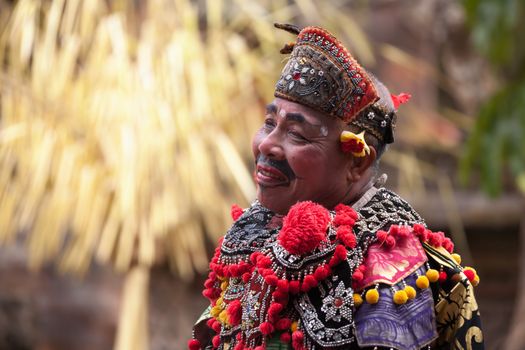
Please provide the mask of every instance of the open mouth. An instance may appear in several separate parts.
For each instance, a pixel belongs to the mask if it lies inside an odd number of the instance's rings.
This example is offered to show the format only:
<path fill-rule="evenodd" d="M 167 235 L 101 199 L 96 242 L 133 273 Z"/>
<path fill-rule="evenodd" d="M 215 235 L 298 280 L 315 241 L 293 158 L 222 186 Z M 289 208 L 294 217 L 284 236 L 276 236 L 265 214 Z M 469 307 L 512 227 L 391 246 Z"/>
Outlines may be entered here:
<path fill-rule="evenodd" d="M 257 165 L 256 170 L 256 180 L 258 184 L 264 186 L 268 187 L 288 185 L 289 183 L 289 178 L 280 171 L 273 167 L 265 166 L 261 165 Z"/>

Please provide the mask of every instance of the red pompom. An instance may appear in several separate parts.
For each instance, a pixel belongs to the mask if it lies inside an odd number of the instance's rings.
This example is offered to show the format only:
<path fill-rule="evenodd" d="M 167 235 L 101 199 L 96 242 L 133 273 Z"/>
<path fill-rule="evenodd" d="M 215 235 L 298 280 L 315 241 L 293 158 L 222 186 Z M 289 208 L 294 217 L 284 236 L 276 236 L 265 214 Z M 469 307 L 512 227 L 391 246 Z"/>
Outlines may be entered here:
<path fill-rule="evenodd" d="M 259 252 L 255 252 L 250 255 L 250 260 L 253 265 L 257 265 L 257 263 L 259 256 L 263 255 L 263 254 Z"/>
<path fill-rule="evenodd" d="M 334 226 L 339 227 L 337 226 L 346 225 L 353 226 L 358 217 L 357 213 L 354 210 L 354 209 L 349 206 L 343 204 L 339 204 L 333 209 L 335 209 L 336 215 L 334 219 Z"/>
<path fill-rule="evenodd" d="M 300 281 L 296 281 L 294 280 L 295 281 L 290 281 L 289 286 L 289 292 L 292 294 L 298 294 L 300 291 L 301 290 Z"/>
<path fill-rule="evenodd" d="M 308 253 L 317 248 L 321 241 L 326 240 L 326 231 L 330 220 L 329 211 L 320 205 L 309 201 L 305 201 L 293 205 L 286 216 L 283 221 L 283 226 L 279 234 L 278 239 L 281 245 L 290 253 L 296 255 L 300 255 Z"/>
<path fill-rule="evenodd" d="M 231 207 L 231 216 L 234 221 L 237 221 L 239 218 L 243 213 L 243 209 L 237 205 L 235 204 L 234 203 Z"/>
<path fill-rule="evenodd" d="M 398 237 L 402 239 L 409 237 L 412 233 L 412 232 L 409 226 L 403 225 L 398 228 L 397 237 Z"/>
<path fill-rule="evenodd" d="M 313 275 L 306 275 L 303 281 L 302 288 L 300 289 L 304 292 L 307 292 L 314 287 L 318 285 L 318 282 Z"/>
<path fill-rule="evenodd" d="M 399 230 L 399 226 L 397 225 L 391 225 L 388 231 L 389 234 L 393 236 L 397 236 Z"/>
<path fill-rule="evenodd" d="M 449 253 L 453 253 L 454 249 L 454 244 L 450 238 L 446 237 L 443 241 L 443 246 Z"/>
<path fill-rule="evenodd" d="M 468 280 L 472 282 L 475 278 L 476 274 L 473 270 L 469 269 L 465 269 L 463 272 L 468 279 Z"/>
<path fill-rule="evenodd" d="M 334 254 L 331 259 L 329 263 L 330 266 L 332 267 L 338 264 L 342 261 L 346 259 L 347 251 L 345 247 L 343 245 L 339 244 L 340 245 L 337 245 L 334 251 Z"/>
<path fill-rule="evenodd" d="M 275 327 L 276 329 L 281 331 L 286 330 L 291 327 L 291 320 L 288 318 L 281 318 L 275 325 Z"/>
<path fill-rule="evenodd" d="M 257 267 L 260 268 L 267 268 L 271 266 L 272 262 L 270 258 L 266 256 L 262 255 L 260 255 L 257 261 Z"/>
<path fill-rule="evenodd" d="M 284 279 L 279 279 L 277 283 L 277 290 L 284 293 L 288 293 L 289 288 L 289 284 L 288 280 Z"/>
<path fill-rule="evenodd" d="M 273 275 L 274 273 L 272 269 L 270 268 L 258 268 L 258 271 L 260 275 L 264 277 L 268 275 Z"/>
<path fill-rule="evenodd" d="M 351 228 L 350 227 L 345 225 L 346 226 L 340 226 L 337 230 L 337 239 L 342 242 L 345 246 L 351 249 L 355 248 L 357 241 L 355 236 Z"/>
<path fill-rule="evenodd" d="M 190 339 L 188 342 L 188 349 L 191 350 L 199 350 L 201 349 L 201 345 L 199 341 L 195 339 Z"/>
<path fill-rule="evenodd" d="M 379 230 L 376 232 L 376 236 L 379 242 L 381 243 L 385 242 L 386 239 L 388 235 L 387 231 Z"/>
<path fill-rule="evenodd" d="M 260 329 L 261 333 L 265 335 L 269 335 L 274 332 L 274 326 L 269 322 L 264 322 L 260 324 Z"/>
<path fill-rule="evenodd" d="M 215 271 L 217 275 L 222 276 L 224 277 L 225 275 L 225 271 L 224 267 L 220 265 L 216 265 L 216 268 L 213 270 Z"/>
<path fill-rule="evenodd" d="M 239 276 L 242 276 L 242 274 L 249 271 L 251 267 L 251 265 L 243 261 L 242 261 L 236 266 L 238 266 L 238 270 Z"/>
<path fill-rule="evenodd" d="M 222 291 L 220 288 L 211 288 L 213 289 L 209 289 L 210 298 L 208 299 L 213 300 L 214 300 L 218 298 L 220 295 Z M 204 294 L 204 291 L 203 292 Z"/>
<path fill-rule="evenodd" d="M 353 280 L 358 282 L 363 280 L 364 277 L 363 272 L 358 269 L 353 273 L 352 278 Z"/>
<path fill-rule="evenodd" d="M 248 283 L 251 277 L 251 274 L 247 272 L 242 275 L 242 279 L 244 283 Z"/>
<path fill-rule="evenodd" d="M 240 300 L 232 300 L 234 301 L 230 302 L 227 308 L 227 313 L 229 317 L 229 320 L 232 325 L 236 325 L 240 324 L 242 311 L 242 308 Z"/>
<path fill-rule="evenodd" d="M 231 276 L 236 277 L 240 276 L 241 274 L 239 272 L 239 266 L 237 265 L 231 265 L 229 269 L 230 273 Z"/>
<path fill-rule="evenodd" d="M 390 249 L 394 247 L 396 245 L 396 241 L 394 237 L 390 235 L 386 238 L 385 242 L 386 246 Z"/>
<path fill-rule="evenodd" d="M 222 328 L 222 326 L 220 322 L 215 320 L 215 321 L 212 326 L 212 328 L 216 333 L 220 333 L 220 332 Z"/>
<path fill-rule="evenodd" d="M 202 295 L 208 299 L 213 299 L 213 288 L 207 288 L 202 291 Z"/>
<path fill-rule="evenodd" d="M 299 348 L 301 348 L 303 345 L 304 339 L 304 335 L 302 331 L 297 330 L 292 333 L 292 345 L 294 349 Z"/>
<path fill-rule="evenodd" d="M 419 234 L 424 233 L 426 229 L 424 225 L 417 223 L 413 225 L 413 229 L 414 233 Z"/>
<path fill-rule="evenodd" d="M 283 309 L 283 305 L 279 303 L 275 302 L 271 304 L 268 310 L 268 314 L 270 315 L 274 315 L 274 316 L 280 313 Z"/>
<path fill-rule="evenodd" d="M 330 274 L 328 268 L 325 268 L 327 267 L 320 265 L 322 266 L 317 267 L 314 273 L 314 276 L 316 280 L 321 281 L 327 278 L 329 275 Z"/>
<path fill-rule="evenodd" d="M 355 220 L 349 215 L 345 213 L 343 214 L 337 214 L 334 219 L 333 223 L 335 227 L 346 226 L 352 226 L 355 224 Z"/>
<path fill-rule="evenodd" d="M 431 232 L 429 235 L 429 242 L 432 246 L 437 247 L 441 247 L 443 242 L 444 236 L 443 232 Z"/>
<path fill-rule="evenodd" d="M 443 271 L 442 270 L 439 274 L 439 279 L 438 277 L 439 282 L 445 282 L 447 279 L 447 273 Z"/>
<path fill-rule="evenodd" d="M 245 350 L 244 345 L 244 343 L 242 342 L 238 343 L 234 348 L 234 350 Z"/>
<path fill-rule="evenodd" d="M 284 308 L 282 304 L 275 302 L 274 304 L 273 302 L 268 310 L 268 317 L 269 321 L 274 322 L 278 321 L 279 317 L 278 316 L 279 314 L 283 309 Z"/>
<path fill-rule="evenodd" d="M 284 343 L 289 343 L 291 341 L 291 337 L 290 333 L 286 332 L 282 333 L 280 337 L 280 341 Z"/>
<path fill-rule="evenodd" d="M 336 213 L 337 214 L 341 214 L 343 213 L 351 217 L 352 219 L 357 220 L 358 216 L 358 215 L 355 210 L 351 207 L 347 205 L 341 203 L 337 205 L 336 205 L 334 209 Z"/>
<path fill-rule="evenodd" d="M 260 346 L 258 346 L 253 349 L 254 350 L 266 350 L 266 347 L 262 345 Z"/>
<path fill-rule="evenodd" d="M 213 328 L 213 324 L 214 324 L 216 320 L 213 318 L 211 318 L 207 320 L 206 323 L 208 327 L 212 329 Z"/>
<path fill-rule="evenodd" d="M 271 286 L 276 286 L 279 279 L 275 274 L 269 274 L 264 277 L 266 283 Z"/>
<path fill-rule="evenodd" d="M 422 242 L 426 242 L 428 239 L 428 234 L 429 230 L 425 228 L 426 227 L 421 224 L 415 224 L 413 228 L 413 230 L 415 234 L 419 239 Z"/>
<path fill-rule="evenodd" d="M 212 288 L 214 286 L 215 282 L 215 280 L 211 279 L 207 279 L 204 284 L 204 287 L 207 288 Z"/>
<path fill-rule="evenodd" d="M 218 348 L 220 344 L 220 337 L 221 336 L 217 335 L 212 338 L 212 343 L 215 348 Z"/>
<path fill-rule="evenodd" d="M 272 293 L 273 297 L 276 302 L 281 302 L 288 300 L 288 293 L 280 290 L 277 290 Z"/>
<path fill-rule="evenodd" d="M 224 271 L 223 275 L 228 278 L 231 277 L 231 271 L 229 267 L 230 266 L 225 266 L 223 271 Z"/>

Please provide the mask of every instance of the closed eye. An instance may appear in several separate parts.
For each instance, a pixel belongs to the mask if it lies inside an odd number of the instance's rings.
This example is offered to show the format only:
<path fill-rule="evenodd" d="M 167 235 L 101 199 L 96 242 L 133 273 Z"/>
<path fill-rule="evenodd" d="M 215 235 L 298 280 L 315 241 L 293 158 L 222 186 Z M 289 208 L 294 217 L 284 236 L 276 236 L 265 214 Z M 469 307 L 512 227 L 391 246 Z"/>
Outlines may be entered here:
<path fill-rule="evenodd" d="M 310 141 L 301 134 L 295 131 L 288 131 L 288 134 L 295 139 L 301 141 L 305 142 L 309 142 Z"/>
<path fill-rule="evenodd" d="M 266 118 L 264 122 L 264 128 L 268 130 L 273 130 L 274 127 L 275 129 L 276 124 L 275 120 L 271 118 Z"/>

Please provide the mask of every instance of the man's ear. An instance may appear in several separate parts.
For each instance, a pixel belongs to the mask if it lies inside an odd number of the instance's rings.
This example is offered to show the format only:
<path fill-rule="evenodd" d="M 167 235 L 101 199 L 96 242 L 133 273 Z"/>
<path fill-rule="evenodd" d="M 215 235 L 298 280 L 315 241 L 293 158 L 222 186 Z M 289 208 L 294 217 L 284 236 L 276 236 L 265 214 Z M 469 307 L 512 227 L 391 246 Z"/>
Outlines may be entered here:
<path fill-rule="evenodd" d="M 369 145 L 370 153 L 363 157 L 358 157 L 352 156 L 352 160 L 349 163 L 349 167 L 347 171 L 347 177 L 349 181 L 354 183 L 360 180 L 365 173 L 374 163 L 376 159 L 377 155 L 375 148 Z"/>

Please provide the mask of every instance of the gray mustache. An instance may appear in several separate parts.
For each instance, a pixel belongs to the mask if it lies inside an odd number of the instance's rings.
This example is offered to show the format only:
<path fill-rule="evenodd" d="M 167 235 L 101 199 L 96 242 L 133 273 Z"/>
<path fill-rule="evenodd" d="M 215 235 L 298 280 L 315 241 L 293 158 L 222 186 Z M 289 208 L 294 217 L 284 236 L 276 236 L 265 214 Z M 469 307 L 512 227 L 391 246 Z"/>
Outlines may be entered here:
<path fill-rule="evenodd" d="M 261 154 L 259 154 L 256 160 L 256 165 L 262 165 L 272 167 L 278 170 L 284 174 L 290 181 L 296 178 L 296 176 L 289 164 L 286 160 L 278 160 L 270 159 Z"/>

